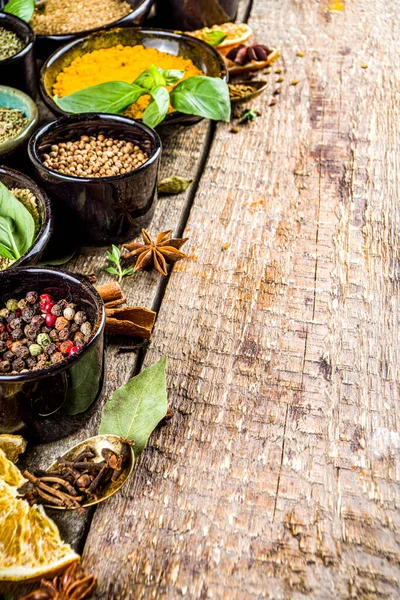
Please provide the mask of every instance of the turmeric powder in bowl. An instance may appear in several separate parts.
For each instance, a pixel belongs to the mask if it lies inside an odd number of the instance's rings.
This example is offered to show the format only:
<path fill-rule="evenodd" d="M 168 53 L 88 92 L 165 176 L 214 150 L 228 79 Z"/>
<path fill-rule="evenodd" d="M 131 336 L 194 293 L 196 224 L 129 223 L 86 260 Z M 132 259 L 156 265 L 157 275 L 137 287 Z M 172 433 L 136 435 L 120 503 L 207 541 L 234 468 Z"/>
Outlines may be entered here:
<path fill-rule="evenodd" d="M 146 48 L 142 45 L 130 46 L 117 45 L 113 47 L 96 50 L 78 57 L 58 75 L 53 88 L 53 94 L 63 97 L 88 87 L 111 81 L 123 81 L 131 83 L 145 70 L 154 65 L 165 70 L 173 69 L 185 71 L 183 79 L 205 74 L 196 67 L 191 60 L 165 53 L 153 48 Z M 151 99 L 150 95 L 143 95 L 125 111 L 125 115 L 136 119 L 141 118 Z M 175 86 L 171 86 L 167 89 L 171 90 Z M 169 112 L 173 111 L 171 106 Z"/>

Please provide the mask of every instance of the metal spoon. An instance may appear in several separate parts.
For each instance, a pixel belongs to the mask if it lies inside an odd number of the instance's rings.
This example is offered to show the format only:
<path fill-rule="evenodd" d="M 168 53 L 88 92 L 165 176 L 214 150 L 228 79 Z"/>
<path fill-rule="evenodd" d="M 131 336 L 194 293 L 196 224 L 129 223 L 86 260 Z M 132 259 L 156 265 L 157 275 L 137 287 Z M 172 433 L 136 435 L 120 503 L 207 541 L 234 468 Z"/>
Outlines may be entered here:
<path fill-rule="evenodd" d="M 125 440 L 119 436 L 107 435 L 98 435 L 87 439 L 80 443 L 70 449 L 60 457 L 62 461 L 72 462 L 83 450 L 89 446 L 95 451 L 96 455 L 93 459 L 93 462 L 101 462 L 103 458 L 101 453 L 103 448 L 107 448 L 113 451 L 118 455 L 121 453 L 122 447 Z M 84 508 L 89 507 L 104 501 L 120 490 L 127 480 L 132 472 L 134 466 L 135 458 L 132 446 L 130 446 L 130 451 L 125 465 L 116 481 L 110 481 L 96 499 L 88 501 L 81 505 Z M 58 510 L 75 510 L 79 507 L 73 507 L 57 506 L 50 504 L 44 504 L 46 507 Z M 49 473 L 59 470 L 60 466 L 58 460 L 51 464 L 47 471 Z"/>

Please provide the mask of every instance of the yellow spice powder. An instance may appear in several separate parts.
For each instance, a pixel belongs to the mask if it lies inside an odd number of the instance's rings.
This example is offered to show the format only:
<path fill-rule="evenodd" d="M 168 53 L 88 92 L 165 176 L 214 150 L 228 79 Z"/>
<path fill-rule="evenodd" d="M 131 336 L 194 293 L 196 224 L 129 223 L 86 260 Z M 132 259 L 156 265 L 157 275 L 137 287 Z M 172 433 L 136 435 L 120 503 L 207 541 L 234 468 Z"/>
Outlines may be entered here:
<path fill-rule="evenodd" d="M 111 81 L 123 81 L 131 83 L 145 70 L 152 65 L 166 70 L 171 69 L 184 70 L 184 79 L 203 74 L 194 64 L 191 60 L 176 56 L 151 48 L 145 48 L 141 45 L 133 46 L 118 45 L 113 47 L 97 50 L 77 58 L 58 75 L 53 90 L 54 95 L 63 97 L 88 87 Z M 133 118 L 140 118 L 152 98 L 148 95 L 144 95 L 124 113 Z M 172 89 L 173 85 L 167 89 Z"/>

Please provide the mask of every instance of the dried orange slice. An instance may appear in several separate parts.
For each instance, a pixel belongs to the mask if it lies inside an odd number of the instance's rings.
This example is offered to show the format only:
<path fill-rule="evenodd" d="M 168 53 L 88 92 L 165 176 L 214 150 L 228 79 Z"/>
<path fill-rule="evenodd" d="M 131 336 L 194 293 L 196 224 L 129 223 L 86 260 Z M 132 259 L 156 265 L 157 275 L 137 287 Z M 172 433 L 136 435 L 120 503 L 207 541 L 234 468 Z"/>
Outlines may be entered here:
<path fill-rule="evenodd" d="M 230 22 L 219 25 L 215 25 L 191 32 L 187 32 L 187 34 L 207 42 L 213 38 L 214 32 L 222 31 L 227 36 L 216 47 L 221 54 L 225 55 L 234 47 L 244 43 L 252 36 L 253 32 L 250 26 L 244 23 L 233 23 Z"/>
<path fill-rule="evenodd" d="M 27 443 L 22 436 L 9 434 L 0 434 L 0 449 L 4 451 L 6 457 L 14 463 L 17 462 L 19 454 L 22 454 L 26 449 Z"/>
<path fill-rule="evenodd" d="M 0 581 L 18 581 L 35 579 L 44 576 L 48 577 L 62 570 L 75 561 L 79 560 L 79 556 L 72 550 L 70 546 L 62 541 L 58 530 L 55 524 L 45 513 L 43 508 L 37 505 L 31 506 L 24 500 L 16 497 L 18 492 L 16 487 L 7 484 L 4 480 L 0 479 Z"/>
<path fill-rule="evenodd" d="M 2 480 L 11 486 L 15 486 L 18 487 L 22 485 L 27 481 L 22 475 L 18 468 L 7 458 L 5 452 L 0 449 L 0 480 Z"/>

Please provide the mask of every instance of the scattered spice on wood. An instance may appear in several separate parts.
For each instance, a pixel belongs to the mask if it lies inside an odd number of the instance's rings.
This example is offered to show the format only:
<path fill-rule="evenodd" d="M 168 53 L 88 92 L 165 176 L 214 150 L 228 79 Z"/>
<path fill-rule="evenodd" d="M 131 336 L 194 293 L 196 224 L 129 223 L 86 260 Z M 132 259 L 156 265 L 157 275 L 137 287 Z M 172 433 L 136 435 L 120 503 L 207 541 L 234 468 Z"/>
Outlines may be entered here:
<path fill-rule="evenodd" d="M 300 51 L 298 51 L 297 54 L 298 57 L 304 57 L 304 52 Z"/>
<path fill-rule="evenodd" d="M 368 68 L 368 65 L 367 64 L 363 64 L 362 63 L 361 68 L 366 69 Z"/>
<path fill-rule="evenodd" d="M 117 481 L 129 457 L 130 451 L 130 446 L 127 442 L 122 444 L 121 452 L 119 455 L 109 448 L 102 448 L 100 461 L 94 448 L 88 446 L 71 461 L 67 461 L 62 458 L 58 459 L 56 469 L 49 472 L 41 470 L 25 471 L 23 476 L 31 483 L 31 488 L 24 496 L 31 504 L 35 502 L 67 508 L 81 508 L 87 502 L 98 500 L 104 493 L 111 482 Z"/>
<path fill-rule="evenodd" d="M 10 58 L 19 52 L 24 48 L 24 42 L 13 32 L 4 28 L 5 27 L 0 27 L 0 61 Z"/>
<path fill-rule="evenodd" d="M 283 77 L 279 77 L 276 81 L 277 83 L 281 83 L 285 80 L 284 79 Z"/>
<path fill-rule="evenodd" d="M 282 73 L 282 69 L 278 68 L 280 69 L 276 69 L 275 72 L 277 74 L 281 74 Z"/>
<path fill-rule="evenodd" d="M 234 126 L 232 127 L 231 127 L 230 131 L 235 134 L 239 133 L 240 129 L 238 127 Z"/>
<path fill-rule="evenodd" d="M 276 105 L 276 101 L 274 100 L 272 100 L 269 104 L 270 108 L 271 107 Z"/>
<path fill-rule="evenodd" d="M 77 562 L 75 562 L 67 568 L 65 572 L 57 576 L 51 581 L 47 579 L 42 579 L 38 588 L 27 595 L 22 597 L 20 600 L 85 600 L 91 598 L 96 588 L 97 582 L 96 577 L 91 575 L 87 576 Z"/>
<path fill-rule="evenodd" d="M 257 117 L 261 115 L 261 113 L 257 110 L 253 108 L 248 108 L 250 109 L 246 109 L 241 113 L 239 123 L 242 123 L 241 124 L 254 121 Z"/>
<path fill-rule="evenodd" d="M 123 0 L 85 0 L 77 5 L 75 0 L 40 0 L 37 4 L 35 10 L 31 19 L 30 24 L 36 33 L 42 35 L 52 35 L 72 33 L 94 28 L 101 27 L 124 17 L 132 11 L 132 6 L 127 2 Z"/>
<path fill-rule="evenodd" d="M 299 80 L 292 80 L 290 84 L 290 85 L 295 86 L 299 83 Z"/>
<path fill-rule="evenodd" d="M 0 144 L 15 137 L 28 125 L 28 119 L 21 110 L 15 109 L 3 106 L 4 107 L 0 107 Z"/>
<path fill-rule="evenodd" d="M 123 246 L 130 251 L 123 257 L 126 259 L 133 257 L 137 257 L 134 271 L 151 268 L 155 269 L 161 274 L 167 276 L 167 265 L 172 264 L 187 257 L 188 256 L 179 250 L 189 238 L 171 238 L 172 230 L 159 233 L 155 241 L 153 241 L 148 232 L 143 229 L 142 234 L 144 244 L 133 242 Z"/>
<path fill-rule="evenodd" d="M 184 191 L 193 183 L 193 179 L 187 179 L 183 177 L 177 176 L 173 176 L 162 180 L 158 183 L 158 192 L 162 194 L 176 194 L 180 193 Z"/>
<path fill-rule="evenodd" d="M 51 145 L 41 157 L 45 166 L 62 174 L 75 177 L 94 178 L 116 176 L 128 173 L 138 168 L 148 160 L 148 155 L 137 146 L 128 141 L 115 139 L 100 134 L 93 136 L 82 135 L 79 140 L 63 142 Z"/>

